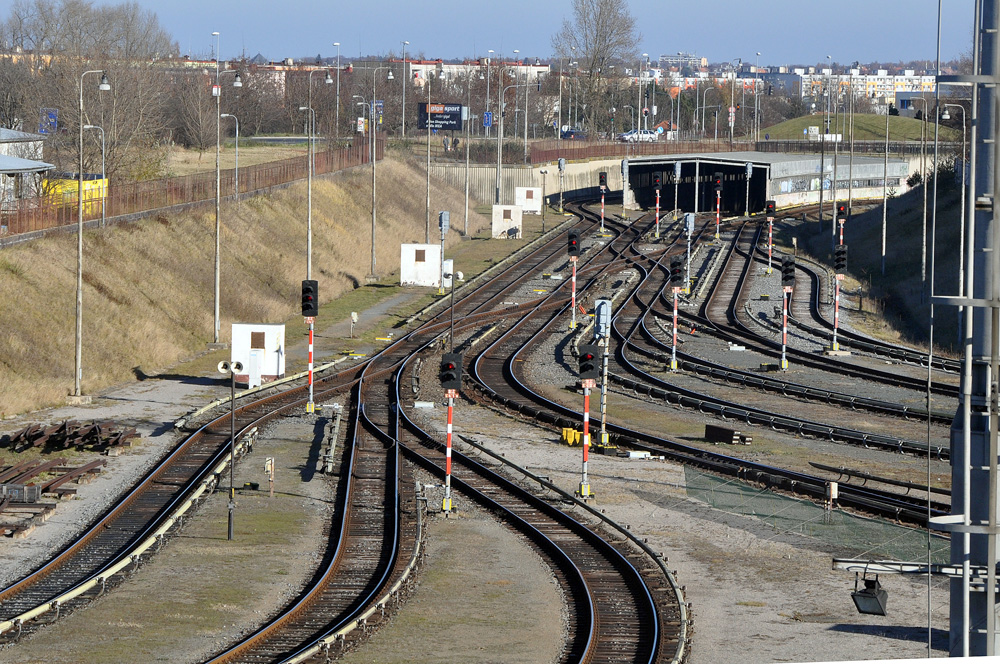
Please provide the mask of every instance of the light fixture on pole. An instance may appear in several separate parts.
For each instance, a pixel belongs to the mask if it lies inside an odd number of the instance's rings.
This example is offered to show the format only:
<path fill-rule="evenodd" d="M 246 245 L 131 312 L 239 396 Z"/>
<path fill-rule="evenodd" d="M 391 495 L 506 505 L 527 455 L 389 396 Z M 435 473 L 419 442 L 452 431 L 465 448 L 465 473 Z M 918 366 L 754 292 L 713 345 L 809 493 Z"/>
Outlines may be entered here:
<path fill-rule="evenodd" d="M 340 136 L 339 134 L 340 124 L 339 118 L 340 108 L 340 42 L 334 42 L 333 45 L 337 47 L 337 67 L 336 90 L 336 110 L 335 123 L 336 127 L 335 131 L 335 135 L 338 145 Z"/>
<path fill-rule="evenodd" d="M 707 100 L 707 95 L 708 91 L 712 90 L 716 90 L 718 94 L 718 88 L 714 86 L 709 86 L 703 91 L 702 96 L 702 107 L 701 105 L 702 115 L 701 120 L 702 138 L 705 134 L 705 112 Z"/>
<path fill-rule="evenodd" d="M 859 613 L 870 615 L 886 616 L 887 591 L 882 588 L 878 580 L 878 575 L 873 579 L 863 578 L 864 589 L 858 590 L 858 577 L 856 574 L 855 583 L 855 588 L 851 596 Z"/>
<path fill-rule="evenodd" d="M 106 206 L 107 188 L 106 165 L 105 134 L 102 127 L 94 125 L 86 125 L 82 127 L 86 130 L 100 130 L 101 142 L 102 159 L 101 166 L 101 172 L 102 184 L 100 189 L 102 217 L 101 225 L 103 228 L 106 224 Z"/>
<path fill-rule="evenodd" d="M 98 89 L 102 91 L 110 90 L 110 85 L 106 73 L 102 70 L 89 70 L 82 73 L 80 77 L 79 94 L 79 133 L 78 212 L 76 316 L 74 390 L 73 396 L 80 400 L 82 396 L 81 390 L 82 374 L 82 301 L 83 279 L 83 244 L 82 240 L 83 226 L 83 208 L 84 204 L 83 191 L 84 168 L 83 157 L 83 135 L 84 125 L 83 82 L 85 75 L 93 73 L 101 73 Z"/>
<path fill-rule="evenodd" d="M 487 72 L 486 73 L 487 87 L 486 94 L 485 113 L 489 113 L 491 97 L 490 89 L 491 85 L 491 79 L 490 66 L 494 52 L 494 49 L 489 49 L 486 61 Z M 485 137 L 488 139 L 490 135 L 491 124 L 485 127 Z"/>
<path fill-rule="evenodd" d="M 234 193 L 237 203 L 239 203 L 239 122 L 237 116 L 230 114 L 221 114 L 220 118 L 232 118 L 235 123 L 235 158 L 234 181 Z"/>
<path fill-rule="evenodd" d="M 543 235 L 545 232 L 545 211 L 547 206 L 546 191 L 546 186 L 548 170 L 546 169 L 540 169 L 539 173 L 542 177 L 542 186 L 543 192 L 541 218 L 541 231 Z"/>
<path fill-rule="evenodd" d="M 405 114 L 406 104 L 405 99 L 406 95 L 406 91 L 409 81 L 406 71 L 406 64 L 405 47 L 411 43 L 408 41 L 402 41 L 402 94 L 402 110 L 401 135 L 405 140 Z"/>
<path fill-rule="evenodd" d="M 759 141 L 759 117 L 758 119 L 759 109 L 758 80 L 759 62 L 760 52 L 756 52 L 754 71 L 754 137 L 755 143 Z"/>
<path fill-rule="evenodd" d="M 235 455 L 235 384 L 236 374 L 244 369 L 240 362 L 229 362 L 223 361 L 218 364 L 218 371 L 223 374 L 229 373 L 231 379 L 230 420 L 230 480 L 228 510 L 228 540 L 234 540 L 234 518 L 235 500 L 234 477 Z"/>

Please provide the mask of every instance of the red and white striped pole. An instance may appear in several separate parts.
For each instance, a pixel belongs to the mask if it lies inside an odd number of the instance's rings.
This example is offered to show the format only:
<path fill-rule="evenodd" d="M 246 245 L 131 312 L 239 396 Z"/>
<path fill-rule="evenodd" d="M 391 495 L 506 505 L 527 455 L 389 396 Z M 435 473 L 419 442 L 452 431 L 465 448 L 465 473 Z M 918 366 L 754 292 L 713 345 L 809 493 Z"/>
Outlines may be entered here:
<path fill-rule="evenodd" d="M 454 397 L 449 395 L 448 402 L 446 441 L 445 478 L 445 493 L 443 501 L 442 509 L 445 513 L 452 511 L 451 488 L 452 454 L 453 411 L 454 401 Z"/>
<path fill-rule="evenodd" d="M 767 274 L 771 274 L 772 270 L 772 261 L 773 239 L 773 217 L 768 217 L 768 261 Z"/>
<path fill-rule="evenodd" d="M 839 351 L 839 346 L 837 338 L 837 334 L 839 327 L 839 312 L 840 286 L 843 275 L 837 273 L 835 283 L 834 312 L 834 319 L 832 343 L 832 351 Z"/>
<path fill-rule="evenodd" d="M 676 351 L 677 345 L 678 306 L 678 294 L 681 289 L 682 288 L 674 286 L 673 289 L 673 320 L 672 343 L 670 369 L 672 371 L 676 371 L 677 367 Z"/>
<path fill-rule="evenodd" d="M 605 203 L 605 194 L 603 186 L 601 192 L 601 216 L 600 229 L 602 234 L 604 233 Z"/>
<path fill-rule="evenodd" d="M 715 239 L 720 239 L 720 223 L 721 201 L 721 192 L 717 190 L 716 195 L 716 226 Z"/>
<path fill-rule="evenodd" d="M 787 335 L 788 306 L 789 296 L 792 291 L 791 287 L 785 286 L 783 289 L 783 308 L 782 313 L 783 317 L 782 328 L 782 344 L 780 368 L 783 371 L 787 370 L 788 366 L 786 357 Z"/>
<path fill-rule="evenodd" d="M 659 239 L 660 233 L 659 229 L 660 213 L 660 190 L 658 187 L 656 190 L 655 219 L 655 233 L 654 237 Z"/>
<path fill-rule="evenodd" d="M 589 417 L 590 387 L 587 385 L 595 381 L 591 380 L 584 385 L 583 432 L 583 451 L 582 480 L 579 489 L 579 494 L 581 498 L 586 499 L 591 497 L 591 493 L 588 475 L 588 462 L 590 441 L 589 426 Z"/>
<path fill-rule="evenodd" d="M 313 378 L 314 356 L 314 319 L 310 317 L 308 320 L 309 324 L 308 355 L 308 400 L 306 408 L 307 413 L 311 413 L 315 412 L 315 407 L 313 395 Z"/>
<path fill-rule="evenodd" d="M 571 256 L 570 260 L 572 264 L 571 293 L 571 305 L 572 315 L 570 329 L 575 329 L 576 325 L 576 280 L 577 260 L 577 256 Z"/>

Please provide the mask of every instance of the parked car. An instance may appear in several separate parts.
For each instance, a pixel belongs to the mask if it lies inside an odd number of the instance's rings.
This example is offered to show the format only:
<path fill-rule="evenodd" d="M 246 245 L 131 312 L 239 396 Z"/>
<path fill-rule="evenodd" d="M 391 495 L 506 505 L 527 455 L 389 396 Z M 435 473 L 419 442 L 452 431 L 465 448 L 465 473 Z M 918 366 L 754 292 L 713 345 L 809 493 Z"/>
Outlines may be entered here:
<path fill-rule="evenodd" d="M 632 130 L 619 135 L 618 140 L 625 142 L 654 142 L 658 140 L 658 135 L 656 131 L 640 129 L 641 130 Z"/>
<path fill-rule="evenodd" d="M 588 138 L 587 134 L 583 131 L 579 129 L 568 129 L 561 132 L 561 138 L 564 140 L 585 140 Z"/>

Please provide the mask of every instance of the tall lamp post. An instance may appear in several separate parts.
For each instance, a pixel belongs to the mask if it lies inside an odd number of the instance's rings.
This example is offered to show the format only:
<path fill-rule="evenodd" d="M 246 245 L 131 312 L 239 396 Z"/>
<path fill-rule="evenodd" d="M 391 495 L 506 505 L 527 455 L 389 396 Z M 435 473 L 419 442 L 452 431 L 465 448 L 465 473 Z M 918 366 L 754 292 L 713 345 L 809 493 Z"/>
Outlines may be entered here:
<path fill-rule="evenodd" d="M 340 42 L 334 42 L 333 45 L 337 47 L 337 67 L 336 90 L 336 110 L 335 123 L 336 127 L 335 132 L 335 136 L 338 143 L 340 138 L 339 131 L 340 124 L 339 120 L 340 106 Z"/>
<path fill-rule="evenodd" d="M 759 141 L 759 121 L 758 116 L 759 110 L 758 80 L 759 62 L 760 52 L 756 52 L 754 72 L 754 131 L 755 143 Z"/>
<path fill-rule="evenodd" d="M 408 41 L 401 41 L 402 49 L 402 109 L 401 136 L 405 139 L 405 107 L 406 88 L 409 82 L 409 79 L 406 72 L 406 64 L 405 47 L 411 43 Z"/>
<path fill-rule="evenodd" d="M 923 191 L 922 234 L 921 265 L 922 301 L 926 294 L 927 234 L 927 178 L 925 154 L 926 152 L 926 121 L 928 110 L 927 99 L 923 97 L 913 98 L 914 103 L 919 101 L 924 103 L 924 108 L 921 123 L 921 149 L 920 158 L 921 170 L 920 174 L 921 178 L 921 187 Z"/>
<path fill-rule="evenodd" d="M 216 154 L 215 211 L 215 240 L 214 263 L 214 331 L 213 342 L 218 345 L 220 336 L 220 237 L 221 231 L 220 216 L 221 200 L 220 196 L 221 180 L 220 162 L 221 142 L 221 95 L 219 63 L 220 57 L 220 32 L 212 32 L 217 39 L 216 52 L 216 81 L 212 92 L 216 99 L 217 141 Z M 242 82 L 238 72 L 224 72 L 235 74 L 234 87 L 242 87 Z"/>
<path fill-rule="evenodd" d="M 311 116 L 311 120 L 309 136 L 309 172 L 314 174 L 315 170 L 315 152 L 313 145 L 315 130 L 315 112 Z M 312 86 L 311 82 L 313 74 L 320 70 L 313 69 L 308 74 L 308 99 L 307 108 L 313 109 L 312 98 Z M 326 75 L 324 81 L 325 84 L 333 84 L 334 81 L 328 69 L 324 70 Z M 300 108 L 300 111 L 305 109 Z"/>
<path fill-rule="evenodd" d="M 490 95 L 491 79 L 490 66 L 494 50 L 489 48 L 488 52 L 488 56 L 486 59 L 486 64 L 487 70 L 486 74 L 487 86 L 486 95 L 485 112 L 489 112 L 490 108 L 491 94 Z M 485 126 L 485 135 L 487 139 L 489 139 L 491 126 Z"/>
<path fill-rule="evenodd" d="M 312 188 L 312 167 L 307 170 L 307 231 L 306 254 L 306 280 L 311 279 L 312 228 L 311 210 L 312 210 L 311 196 Z M 309 155 L 311 160 L 313 139 L 312 132 L 315 116 L 315 111 L 310 107 L 299 107 L 299 112 L 308 112 L 310 121 L 309 144 Z"/>
<path fill-rule="evenodd" d="M 220 118 L 232 118 L 235 122 L 235 153 L 234 186 L 234 193 L 238 205 L 239 202 L 239 124 L 238 119 L 235 115 L 229 114 L 221 114 Z"/>
<path fill-rule="evenodd" d="M 230 481 L 228 511 L 228 540 L 234 540 L 234 520 L 235 500 L 234 477 L 235 455 L 235 380 L 236 374 L 242 371 L 244 366 L 239 362 L 229 362 L 223 361 L 218 364 L 218 371 L 224 375 L 228 373 L 230 377 L 231 387 L 230 410 Z"/>
<path fill-rule="evenodd" d="M 83 244 L 82 240 L 83 228 L 83 180 L 84 176 L 83 153 L 84 112 L 83 99 L 83 81 L 86 74 L 100 73 L 101 77 L 98 89 L 104 91 L 111 90 L 106 73 L 102 70 L 89 70 L 82 73 L 80 77 L 79 94 L 79 131 L 78 218 L 76 314 L 74 390 L 74 397 L 81 397 L 82 365 L 82 298 L 83 276 Z"/>
<path fill-rule="evenodd" d="M 106 166 L 105 134 L 102 127 L 94 125 L 86 125 L 82 128 L 86 130 L 96 130 L 100 131 L 102 156 L 101 169 L 102 184 L 101 191 L 101 202 L 102 218 L 101 225 L 103 228 L 106 224 L 106 204 L 107 189 Z"/>
<path fill-rule="evenodd" d="M 716 90 L 718 94 L 718 88 L 715 86 L 709 86 L 703 91 L 702 96 L 702 107 L 701 105 L 702 115 L 701 121 L 702 137 L 706 136 L 705 135 L 705 119 L 706 115 L 707 93 L 711 90 Z"/>

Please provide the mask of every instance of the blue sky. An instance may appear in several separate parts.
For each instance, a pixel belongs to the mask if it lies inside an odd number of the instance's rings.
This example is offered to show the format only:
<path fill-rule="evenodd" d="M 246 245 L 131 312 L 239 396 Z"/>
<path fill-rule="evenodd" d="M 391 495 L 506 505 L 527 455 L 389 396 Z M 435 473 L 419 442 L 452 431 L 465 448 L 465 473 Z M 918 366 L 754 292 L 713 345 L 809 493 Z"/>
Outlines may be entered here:
<path fill-rule="evenodd" d="M 399 54 L 401 40 L 408 40 L 407 54 L 446 59 L 485 55 L 488 48 L 509 56 L 517 48 L 522 56 L 545 58 L 552 56 L 551 37 L 572 14 L 572 0 L 435 0 L 431 2 L 384 0 L 380 2 L 293 0 L 263 4 L 218 0 L 209 3 L 202 0 L 137 1 L 157 13 L 159 20 L 179 44 L 183 54 L 209 55 L 215 30 L 220 32 L 223 59 L 259 53 L 270 59 L 337 54 L 333 42 L 340 42 L 342 55 Z M 681 51 L 692 52 L 718 63 L 740 57 L 750 62 L 760 50 L 760 64 L 819 63 L 829 55 L 839 63 L 934 59 L 938 0 L 714 0 L 702 3 L 661 0 L 627 0 L 642 35 L 637 50 L 654 56 Z M 974 0 L 944 0 L 945 12 L 942 23 L 942 58 L 948 60 L 970 51 Z M 117 4 L 99 0 L 94 4 Z"/>

